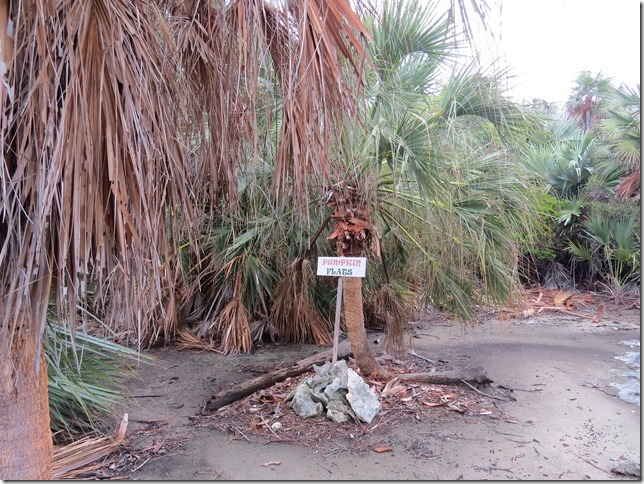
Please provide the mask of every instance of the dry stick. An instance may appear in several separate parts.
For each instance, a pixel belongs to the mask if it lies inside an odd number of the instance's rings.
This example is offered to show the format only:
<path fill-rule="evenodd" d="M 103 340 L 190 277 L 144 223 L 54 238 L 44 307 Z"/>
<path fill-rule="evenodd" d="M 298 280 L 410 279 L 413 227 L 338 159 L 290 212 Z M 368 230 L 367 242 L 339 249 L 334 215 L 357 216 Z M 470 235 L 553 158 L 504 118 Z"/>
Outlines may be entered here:
<path fill-rule="evenodd" d="M 517 400 L 513 397 L 505 397 L 507 398 L 498 397 L 485 393 L 479 390 L 464 380 L 460 380 L 462 382 L 473 390 L 481 395 L 494 399 L 496 399 L 502 401 L 508 401 L 512 400 L 515 401 Z"/>
<path fill-rule="evenodd" d="M 601 391 L 606 394 L 610 396 L 617 396 L 615 395 L 610 393 L 605 390 L 597 385 L 589 381 L 587 381 L 586 383 L 585 381 L 585 386 L 588 386 L 594 389 L 600 390 Z"/>
<path fill-rule="evenodd" d="M 595 316 L 591 316 L 573 312 L 565 309 L 564 308 L 554 307 L 540 307 L 538 311 L 537 312 L 539 313 L 544 310 L 552 310 L 565 313 L 568 314 L 579 317 L 589 319 L 592 321 L 597 321 L 597 317 Z"/>
<path fill-rule="evenodd" d="M 320 227 L 314 236 L 311 240 L 306 251 L 302 258 L 308 258 L 309 255 L 312 247 L 321 233 L 328 224 L 331 219 L 330 215 L 325 218 Z"/>
<path fill-rule="evenodd" d="M 568 451 L 579 458 L 585 462 L 589 464 L 597 469 L 610 475 L 612 473 L 604 469 L 598 466 L 581 456 L 572 451 Z"/>
<path fill-rule="evenodd" d="M 417 357 L 429 363 L 434 363 L 434 360 L 424 357 L 416 353 L 415 350 L 413 350 L 408 352 L 409 354 Z"/>

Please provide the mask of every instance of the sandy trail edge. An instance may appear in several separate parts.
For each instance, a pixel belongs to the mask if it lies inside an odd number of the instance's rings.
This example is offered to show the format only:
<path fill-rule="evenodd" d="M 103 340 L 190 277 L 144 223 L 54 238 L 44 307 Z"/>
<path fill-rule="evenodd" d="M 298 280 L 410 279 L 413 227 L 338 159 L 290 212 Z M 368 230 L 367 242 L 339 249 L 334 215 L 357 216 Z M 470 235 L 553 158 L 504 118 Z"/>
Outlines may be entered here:
<path fill-rule="evenodd" d="M 516 423 L 467 419 L 455 413 L 453 418 L 436 422 L 429 419 L 392 428 L 383 433 L 383 444 L 392 445 L 394 452 L 357 454 L 342 450 L 332 453 L 289 444 L 238 441 L 219 431 L 190 427 L 187 422 L 212 393 L 232 383 L 257 374 L 257 367 L 272 369 L 283 361 L 294 361 L 320 350 L 309 345 L 264 348 L 251 355 L 223 357 L 210 353 L 179 352 L 168 348 L 152 351 L 160 359 L 158 367 L 141 367 L 142 382 L 131 380 L 128 385 L 134 395 L 161 395 L 137 399 L 141 406 L 130 406 L 130 421 L 168 419 L 168 437 L 181 436 L 189 439 L 183 451 L 152 461 L 128 477 L 147 480 L 284 480 L 413 479 L 422 480 L 589 479 L 600 480 L 625 478 L 609 473 L 610 469 L 625 462 L 640 464 L 640 406 L 620 401 L 610 383 L 624 382 L 625 364 L 615 359 L 630 349 L 618 342 L 640 338 L 640 310 L 615 309 L 607 311 L 599 323 L 559 314 L 542 314 L 527 320 L 507 320 L 489 319 L 465 331 L 459 324 L 440 318 L 417 325 L 413 346 L 419 354 L 450 361 L 454 366 L 483 366 L 496 384 L 513 388 L 517 402 L 501 404 Z M 281 465 L 261 466 L 269 461 L 280 461 Z"/>

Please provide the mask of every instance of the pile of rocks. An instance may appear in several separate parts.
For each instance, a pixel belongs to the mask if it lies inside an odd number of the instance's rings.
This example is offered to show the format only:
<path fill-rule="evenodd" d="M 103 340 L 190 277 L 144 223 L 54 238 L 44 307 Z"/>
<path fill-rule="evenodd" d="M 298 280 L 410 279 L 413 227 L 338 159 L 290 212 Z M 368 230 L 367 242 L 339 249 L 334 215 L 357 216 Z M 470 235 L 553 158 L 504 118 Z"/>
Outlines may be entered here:
<path fill-rule="evenodd" d="M 376 395 L 356 372 L 347 366 L 345 360 L 340 360 L 334 365 L 328 362 L 321 366 L 314 366 L 316 375 L 307 378 L 299 384 L 287 397 L 290 406 L 296 414 L 302 417 L 309 417 L 319 415 L 326 411 L 326 416 L 331 420 L 339 423 L 347 421 L 350 412 L 349 407 L 360 420 L 366 423 L 370 423 L 381 407 Z"/>

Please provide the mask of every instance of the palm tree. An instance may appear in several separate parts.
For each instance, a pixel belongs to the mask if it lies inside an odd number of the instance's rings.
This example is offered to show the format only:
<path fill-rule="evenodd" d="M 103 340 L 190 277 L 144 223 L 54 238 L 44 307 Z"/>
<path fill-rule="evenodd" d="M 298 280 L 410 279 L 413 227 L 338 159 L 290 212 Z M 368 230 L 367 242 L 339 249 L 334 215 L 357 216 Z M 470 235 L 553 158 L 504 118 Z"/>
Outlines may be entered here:
<path fill-rule="evenodd" d="M 605 77 L 599 72 L 595 77 L 588 71 L 584 71 L 579 74 L 576 80 L 573 90 L 566 105 L 567 110 L 570 115 L 578 118 L 582 129 L 588 131 L 592 129 L 599 119 L 604 117 L 604 108 L 607 96 L 612 92 L 611 80 Z"/>
<path fill-rule="evenodd" d="M 519 182 L 510 156 L 503 146 L 503 139 L 509 140 L 525 126 L 525 120 L 518 107 L 503 99 L 498 89 L 498 78 L 502 73 L 487 77 L 470 66 L 454 74 L 447 85 L 441 89 L 439 68 L 447 62 L 455 44 L 449 15 L 438 15 L 435 6 L 414 1 L 390 2 L 384 1 L 380 13 L 364 20 L 375 40 L 370 46 L 375 69 L 372 76 L 367 75 L 362 107 L 364 128 L 348 121 L 342 140 L 342 164 L 336 168 L 336 179 L 327 189 L 327 198 L 334 226 L 330 239 L 335 241 L 338 256 L 360 256 L 370 247 L 378 258 L 387 247 L 386 234 L 407 240 L 409 257 L 417 260 L 418 269 L 410 271 L 421 279 L 414 281 L 424 287 L 425 303 L 453 309 L 462 316 L 469 316 L 480 294 L 499 300 L 509 297 L 516 286 L 511 276 L 518 250 L 516 239 L 507 234 L 529 230 L 529 190 Z M 344 283 L 345 323 L 357 363 L 364 374 L 383 373 L 367 345 L 363 322 L 360 279 L 347 278 Z M 483 290 L 475 288 L 481 281 Z"/>
<path fill-rule="evenodd" d="M 0 327 L 0 414 L 0 468 L 4 479 L 51 479 L 52 447 L 49 420 L 46 367 L 42 345 L 49 299 L 55 300 L 58 315 L 73 328 L 87 313 L 78 309 L 93 284 L 106 322 L 127 321 L 131 337 L 140 347 L 176 329 L 177 305 L 174 288 L 180 273 L 175 242 L 193 229 L 201 203 L 223 197 L 235 201 L 235 168 L 240 159 L 237 153 L 255 126 L 252 104 L 259 60 L 272 58 L 285 101 L 275 192 L 283 193 L 291 176 L 296 187 L 306 187 L 306 172 L 326 173 L 325 145 L 332 142 L 339 113 L 351 112 L 353 101 L 347 94 L 340 60 L 364 54 L 358 36 L 367 34 L 346 0 L 293 2 L 278 8 L 264 1 L 241 0 L 216 4 L 204 1 L 166 2 L 118 0 L 79 2 L 68 0 L 21 2 L 1 1 L 0 6 L 0 50 L 2 85 L 0 93 L 2 153 L 0 223 L 0 284 L 2 296 Z M 192 139 L 204 136 L 203 151 L 188 157 Z M 144 342 L 140 337 L 154 318 L 162 323 Z"/>
<path fill-rule="evenodd" d="M 614 91 L 613 96 L 609 98 L 607 107 L 608 115 L 599 122 L 598 129 L 602 142 L 607 147 L 612 158 L 625 169 L 626 176 L 619 186 L 615 188 L 615 193 L 621 198 L 634 197 L 639 199 L 640 191 L 641 161 L 641 136 L 640 113 L 640 101 L 639 86 L 635 89 L 623 86 Z"/>

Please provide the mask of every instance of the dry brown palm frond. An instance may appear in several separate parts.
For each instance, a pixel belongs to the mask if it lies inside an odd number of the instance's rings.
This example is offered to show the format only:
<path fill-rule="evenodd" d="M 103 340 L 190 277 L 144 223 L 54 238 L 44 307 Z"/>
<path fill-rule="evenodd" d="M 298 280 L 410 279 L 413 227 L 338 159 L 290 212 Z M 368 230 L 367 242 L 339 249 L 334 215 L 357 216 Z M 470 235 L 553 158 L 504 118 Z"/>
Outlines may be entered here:
<path fill-rule="evenodd" d="M 563 306 L 566 301 L 571 298 L 574 294 L 572 291 L 559 291 L 559 292 L 555 294 L 553 300 L 553 304 L 556 306 Z"/>
<path fill-rule="evenodd" d="M 410 317 L 411 312 L 411 308 L 395 294 L 393 287 L 389 284 L 386 284 L 369 298 L 365 308 L 370 320 L 377 325 L 385 328 L 386 336 L 384 342 L 384 350 L 391 354 L 403 354 L 405 349 L 404 334 L 406 324 Z"/>
<path fill-rule="evenodd" d="M 370 35 L 351 8 L 348 0 L 313 0 L 289 2 L 278 6 L 263 0 L 236 0 L 225 6 L 219 3 L 195 0 L 188 2 L 175 2 L 169 7 L 170 30 L 181 66 L 181 73 L 191 91 L 185 103 L 186 115 L 191 121 L 185 134 L 185 145 L 195 145 L 196 175 L 206 185 L 199 191 L 213 199 L 224 194 L 231 200 L 236 200 L 236 169 L 245 162 L 258 159 L 256 105 L 262 76 L 273 75 L 279 81 L 283 103 L 274 192 L 277 197 L 287 199 L 289 193 L 303 201 L 312 176 L 326 176 L 328 169 L 327 147 L 339 136 L 339 117 L 355 111 L 356 97 L 350 95 L 349 82 L 342 66 L 344 58 L 354 65 L 354 73 L 359 79 L 363 72 L 352 57 L 364 60 L 367 54 L 359 39 Z"/>
<path fill-rule="evenodd" d="M 14 330 L 42 334 L 50 289 L 54 283 L 59 312 L 75 318 L 77 302 L 87 298 L 91 283 L 95 285 L 94 302 L 104 319 L 119 333 L 144 334 L 153 320 L 161 333 L 171 333 L 176 322 L 172 288 L 176 278 L 172 245 L 167 244 L 167 235 L 177 237 L 179 225 L 192 220 L 192 204 L 188 184 L 172 182 L 187 179 L 184 156 L 175 140 L 179 125 L 174 100 L 180 96 L 173 64 L 158 36 L 162 15 L 154 1 L 102 0 L 88 2 L 38 0 L 31 2 L 12 2 L 11 16 L 14 20 L 14 57 L 6 78 L 13 95 L 0 123 L 3 159 L 0 181 L 3 195 L 0 207 L 2 314 L 1 340 L 5 344 Z M 18 313 L 29 312 L 30 326 L 14 326 Z M 181 217 L 167 215 L 180 207 Z"/>
<path fill-rule="evenodd" d="M 326 321 L 315 308 L 311 301 L 309 291 L 309 281 L 312 276 L 311 263 L 306 259 L 299 258 L 291 264 L 276 288 L 273 302 L 270 312 L 270 317 L 281 340 L 289 342 L 302 343 L 313 343 L 319 345 L 326 345 L 332 342 L 330 333 L 331 327 L 330 322 Z"/>
<path fill-rule="evenodd" d="M 217 335 L 221 338 L 220 349 L 224 354 L 243 352 L 248 353 L 252 346 L 252 341 L 249 322 L 249 315 L 241 299 L 242 274 L 238 272 L 233 296 L 217 315 Z"/>
<path fill-rule="evenodd" d="M 53 463 L 53 479 L 57 480 L 64 479 L 75 479 L 78 475 L 88 471 L 87 466 L 108 455 L 119 447 L 124 440 L 128 424 L 128 414 L 125 414 L 121 422 L 118 433 L 113 438 L 105 437 L 99 437 L 95 438 L 87 437 L 83 438 L 68 445 L 54 448 Z"/>
<path fill-rule="evenodd" d="M 354 63 L 353 54 L 364 60 L 366 54 L 359 37 L 370 39 L 370 35 L 352 9 L 348 0 L 311 0 L 287 2 L 287 9 L 283 13 L 288 28 L 281 31 L 289 40 L 290 56 L 272 54 L 274 63 L 281 66 L 276 68 L 282 90 L 284 102 L 277 164 L 275 169 L 274 192 L 279 198 L 285 195 L 290 184 L 299 189 L 291 193 L 297 202 L 306 200 L 308 187 L 312 176 L 326 179 L 329 174 L 328 147 L 339 139 L 342 113 L 355 113 L 355 98 L 342 70 L 342 60 L 346 59 L 352 64 L 359 80 L 362 74 L 361 68 Z M 282 59 L 288 59 L 288 69 Z M 266 22 L 267 27 L 278 24 Z M 268 36 L 273 42 L 275 36 Z"/>
<path fill-rule="evenodd" d="M 623 199 L 629 197 L 636 197 L 639 199 L 640 194 L 641 180 L 641 171 L 638 169 L 624 179 L 614 190 L 614 192 L 618 198 Z"/>
<path fill-rule="evenodd" d="M 183 327 L 176 331 L 176 347 L 180 350 L 189 350 L 210 351 L 218 353 L 222 353 L 215 345 L 212 341 L 205 340 L 196 336 L 189 328 Z"/>
<path fill-rule="evenodd" d="M 277 341 L 278 335 L 277 330 L 271 321 L 269 317 L 262 317 L 251 322 L 250 326 L 251 330 L 251 336 L 253 344 L 258 346 L 262 344 L 265 335 L 267 335 L 273 343 Z"/>
<path fill-rule="evenodd" d="M 231 299 L 218 316 L 218 332 L 221 336 L 220 350 L 225 354 L 241 352 L 249 352 L 252 345 L 248 314 L 240 299 L 237 297 Z"/>

